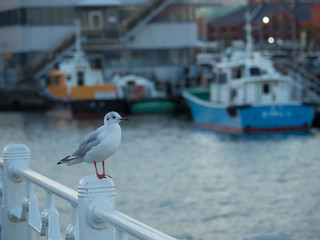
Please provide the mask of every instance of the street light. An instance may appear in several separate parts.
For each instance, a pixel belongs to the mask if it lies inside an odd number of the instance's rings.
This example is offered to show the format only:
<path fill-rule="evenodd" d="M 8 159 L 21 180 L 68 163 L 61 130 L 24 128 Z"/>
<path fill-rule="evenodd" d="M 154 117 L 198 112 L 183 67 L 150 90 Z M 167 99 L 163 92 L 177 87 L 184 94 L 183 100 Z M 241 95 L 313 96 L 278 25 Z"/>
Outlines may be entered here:
<path fill-rule="evenodd" d="M 273 37 L 269 37 L 268 40 L 269 45 L 270 44 L 274 43 L 274 38 Z"/>
<path fill-rule="evenodd" d="M 262 18 L 262 23 L 263 23 L 262 25 L 260 21 L 259 26 L 259 39 L 260 45 L 262 48 L 263 34 L 263 24 L 268 24 L 269 22 L 269 18 L 266 16 Z"/>
<path fill-rule="evenodd" d="M 269 23 L 269 19 L 266 15 L 265 18 L 264 16 L 262 20 L 263 22 L 265 24 Z"/>

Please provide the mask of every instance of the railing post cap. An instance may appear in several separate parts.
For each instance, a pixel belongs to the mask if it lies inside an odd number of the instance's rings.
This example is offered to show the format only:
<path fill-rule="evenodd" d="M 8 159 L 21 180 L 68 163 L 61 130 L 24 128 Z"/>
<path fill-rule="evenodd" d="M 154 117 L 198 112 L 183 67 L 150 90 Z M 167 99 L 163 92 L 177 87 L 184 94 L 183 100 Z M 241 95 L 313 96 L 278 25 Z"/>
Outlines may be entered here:
<path fill-rule="evenodd" d="M 7 170 L 8 176 L 15 182 L 20 182 L 22 179 L 17 172 L 17 169 L 21 169 L 23 167 L 28 167 L 30 155 L 30 149 L 24 144 L 12 144 L 6 146 L 3 151 L 3 158 L 5 165 L 4 165 Z"/>
<path fill-rule="evenodd" d="M 12 145 L 7 145 L 4 149 L 3 153 L 5 154 L 8 153 L 30 153 L 30 149 L 24 144 L 10 144 Z"/>
<path fill-rule="evenodd" d="M 78 190 L 79 197 L 94 195 L 114 196 L 115 192 L 115 186 L 112 179 L 108 177 L 102 179 L 98 179 L 97 176 L 93 175 L 95 176 L 86 176 L 84 177 L 79 181 Z"/>
<path fill-rule="evenodd" d="M 104 179 L 100 179 L 95 175 L 91 175 L 93 176 L 86 176 L 81 178 L 79 182 L 79 185 L 83 186 L 84 185 L 88 186 L 99 185 L 105 186 L 106 182 L 108 185 L 112 185 L 114 186 L 112 179 L 110 177 L 102 178 Z"/>

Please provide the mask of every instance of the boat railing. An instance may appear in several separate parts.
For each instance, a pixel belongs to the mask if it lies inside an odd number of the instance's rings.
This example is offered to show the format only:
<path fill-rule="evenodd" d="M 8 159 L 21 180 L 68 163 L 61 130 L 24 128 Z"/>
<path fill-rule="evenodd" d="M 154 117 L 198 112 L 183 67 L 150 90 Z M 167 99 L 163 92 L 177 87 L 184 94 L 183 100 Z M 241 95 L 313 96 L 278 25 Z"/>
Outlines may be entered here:
<path fill-rule="evenodd" d="M 320 79 L 319 79 L 313 74 L 309 71 L 297 63 L 293 61 L 288 61 L 290 62 L 282 63 L 277 63 L 277 65 L 283 72 L 291 77 L 296 83 L 300 84 L 303 92 L 303 98 L 316 103 L 319 104 L 320 102 Z"/>
<path fill-rule="evenodd" d="M 114 206 L 115 187 L 111 178 L 99 179 L 95 176 L 87 176 L 82 178 L 79 183 L 77 191 L 69 188 L 29 168 L 30 150 L 25 144 L 14 144 L 6 146 L 3 152 L 3 159 L 0 159 L 0 167 L 2 171 L 2 181 L 0 185 L 1 207 L 1 239 L 20 240 L 28 240 L 35 239 L 36 234 L 53 240 L 62 239 L 59 223 L 59 215 L 58 210 L 55 205 L 55 197 L 59 197 L 65 201 L 70 205 L 70 223 L 66 229 L 65 234 L 65 240 L 103 239 L 122 240 L 128 239 L 128 235 L 135 237 L 137 239 L 149 240 L 153 239 L 165 240 L 176 239 L 168 235 L 146 225 L 116 210 Z M 40 212 L 39 206 L 39 202 L 34 190 L 35 185 L 46 191 L 45 209 Z"/>
<path fill-rule="evenodd" d="M 147 23 L 169 5 L 174 1 L 172 0 L 153 0 L 149 2 L 143 7 L 143 8 L 127 20 L 124 20 L 122 23 L 124 32 L 124 36 L 122 38 L 123 41 L 127 41 L 139 28 L 143 26 Z"/>

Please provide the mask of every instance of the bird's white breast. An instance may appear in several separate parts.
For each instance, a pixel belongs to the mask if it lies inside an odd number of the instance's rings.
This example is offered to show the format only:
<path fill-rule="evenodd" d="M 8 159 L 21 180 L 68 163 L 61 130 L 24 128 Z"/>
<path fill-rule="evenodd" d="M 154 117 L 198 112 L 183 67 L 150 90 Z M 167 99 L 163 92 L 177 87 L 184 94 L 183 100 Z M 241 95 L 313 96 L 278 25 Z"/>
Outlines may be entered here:
<path fill-rule="evenodd" d="M 121 142 L 121 129 L 119 125 L 115 124 L 114 126 L 106 128 L 102 131 L 99 133 L 98 138 L 100 142 L 99 144 L 93 147 L 92 148 L 84 157 L 84 161 L 88 163 L 93 163 L 94 161 L 99 162 L 101 162 L 105 160 L 115 153 L 117 149 L 118 149 Z"/>

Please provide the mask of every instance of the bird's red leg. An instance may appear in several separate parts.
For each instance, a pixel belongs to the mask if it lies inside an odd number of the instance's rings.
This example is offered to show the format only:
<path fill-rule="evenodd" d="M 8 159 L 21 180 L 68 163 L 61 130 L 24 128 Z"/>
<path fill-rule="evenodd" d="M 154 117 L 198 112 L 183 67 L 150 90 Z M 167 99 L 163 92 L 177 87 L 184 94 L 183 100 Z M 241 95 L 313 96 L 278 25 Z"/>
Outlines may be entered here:
<path fill-rule="evenodd" d="M 96 164 L 96 161 L 94 161 L 95 170 L 96 172 L 96 174 L 99 178 L 98 174 L 99 176 Z"/>
<path fill-rule="evenodd" d="M 96 174 L 99 179 L 105 178 L 104 170 L 105 172 L 104 167 L 104 163 L 103 166 L 103 174 L 99 174 L 97 169 L 96 162 L 95 160 L 94 163 Z"/>
<path fill-rule="evenodd" d="M 103 160 L 102 162 L 103 174 L 102 175 L 104 179 L 106 175 L 105 174 L 105 165 Z"/>
<path fill-rule="evenodd" d="M 102 163 L 103 173 L 105 176 L 105 165 L 103 160 Z"/>
<path fill-rule="evenodd" d="M 104 161 L 102 161 L 103 173 L 104 177 L 106 177 L 106 176 L 110 178 L 112 177 L 110 176 L 105 174 L 105 165 Z"/>

